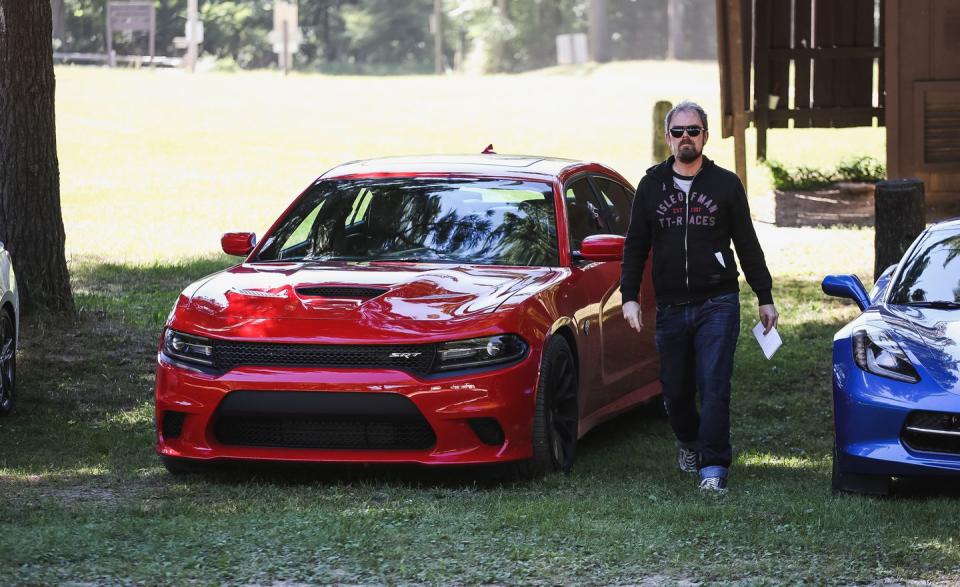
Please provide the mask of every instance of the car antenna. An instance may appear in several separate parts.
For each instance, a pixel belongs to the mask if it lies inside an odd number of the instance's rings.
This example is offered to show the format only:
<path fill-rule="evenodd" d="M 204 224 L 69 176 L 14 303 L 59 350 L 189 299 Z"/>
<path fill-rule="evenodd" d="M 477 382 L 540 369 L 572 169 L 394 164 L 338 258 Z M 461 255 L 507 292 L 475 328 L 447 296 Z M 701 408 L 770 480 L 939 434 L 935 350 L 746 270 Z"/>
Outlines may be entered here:
<path fill-rule="evenodd" d="M 489 144 L 482 152 L 481 154 L 495 154 L 497 153 L 493 150 L 494 148 L 492 144 Z"/>

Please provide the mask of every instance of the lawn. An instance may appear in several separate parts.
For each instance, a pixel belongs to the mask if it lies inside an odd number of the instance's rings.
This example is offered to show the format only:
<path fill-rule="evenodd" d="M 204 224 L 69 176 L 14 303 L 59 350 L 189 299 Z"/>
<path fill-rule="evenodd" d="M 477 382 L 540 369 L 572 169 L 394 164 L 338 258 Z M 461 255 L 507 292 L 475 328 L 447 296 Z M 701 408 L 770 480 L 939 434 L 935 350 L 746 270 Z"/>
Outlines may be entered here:
<path fill-rule="evenodd" d="M 704 65 L 637 64 L 482 78 L 341 78 L 255 73 L 188 77 L 177 72 L 58 69 L 58 120 L 64 211 L 79 318 L 73 323 L 39 315 L 23 323 L 18 408 L 0 424 L 0 584 L 205 584 L 288 585 L 305 583 L 670 584 L 677 581 L 759 583 L 863 583 L 917 579 L 949 583 L 960 580 L 957 490 L 943 485 L 899 483 L 896 498 L 881 500 L 830 494 L 830 339 L 856 312 L 852 305 L 822 296 L 817 281 L 826 272 L 857 272 L 868 278 L 872 267 L 872 230 L 783 229 L 757 222 L 774 277 L 785 345 L 772 361 L 765 361 L 747 332 L 756 321 L 753 295 L 743 294 L 742 334 L 734 377 L 733 433 L 736 456 L 729 495 L 719 499 L 700 495 L 692 479 L 676 471 L 670 429 L 659 411 L 649 407 L 626 414 L 584 437 L 573 473 L 520 484 L 498 482 L 492 469 L 439 471 L 416 468 L 261 468 L 225 471 L 212 477 L 171 478 L 153 456 L 152 369 L 159 330 L 177 294 L 187 283 L 232 262 L 214 251 L 221 231 L 237 227 L 262 231 L 296 192 L 328 166 L 356 157 L 422 152 L 477 151 L 491 141 L 503 152 L 536 152 L 606 161 L 635 181 L 649 161 L 650 113 L 654 99 L 697 97 L 712 111 L 717 109 L 715 68 Z M 882 155 L 882 132 L 874 129 L 772 133 L 769 153 L 792 164 L 824 164 L 860 152 Z M 751 202 L 764 203 L 765 171 L 751 167 Z M 732 160 L 732 145 L 716 136 L 707 151 L 728 166 Z"/>
<path fill-rule="evenodd" d="M 657 100 L 697 99 L 705 106 L 715 129 L 705 152 L 727 167 L 733 167 L 733 139 L 721 139 L 719 128 L 719 86 L 717 65 L 702 63 L 635 62 L 610 64 L 599 68 L 559 69 L 514 76 L 374 78 L 264 73 L 189 75 L 179 71 L 117 70 L 70 67 L 57 69 L 57 118 L 64 218 L 69 256 L 95 256 L 121 262 L 172 261 L 218 251 L 220 234 L 229 230 L 250 230 L 262 234 L 287 203 L 316 177 L 336 164 L 360 158 L 429 153 L 478 153 L 491 142 L 499 153 L 536 154 L 596 160 L 611 165 L 635 184 L 652 161 L 652 107 Z M 834 166 L 838 160 L 860 154 L 884 158 L 884 128 L 859 128 L 835 130 L 770 131 L 768 155 L 789 165 Z M 758 217 L 772 219 L 767 169 L 751 164 L 750 189 Z"/>

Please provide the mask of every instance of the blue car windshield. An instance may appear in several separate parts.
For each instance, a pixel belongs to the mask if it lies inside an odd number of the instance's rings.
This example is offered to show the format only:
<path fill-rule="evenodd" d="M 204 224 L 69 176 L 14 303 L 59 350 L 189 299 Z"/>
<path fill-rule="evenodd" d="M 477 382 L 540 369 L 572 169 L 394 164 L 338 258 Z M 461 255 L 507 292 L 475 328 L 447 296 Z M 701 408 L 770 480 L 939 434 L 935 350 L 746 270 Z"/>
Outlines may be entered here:
<path fill-rule="evenodd" d="M 280 221 L 274 231 L 268 234 L 258 261 L 395 261 L 537 266 L 557 266 L 559 261 L 553 189 L 550 184 L 532 181 L 480 178 L 387 177 L 370 179 L 323 180 L 314 185 Z"/>
<path fill-rule="evenodd" d="M 891 292 L 889 303 L 919 305 L 941 304 L 950 307 L 960 304 L 960 233 L 952 231 L 933 231 L 908 260 Z"/>

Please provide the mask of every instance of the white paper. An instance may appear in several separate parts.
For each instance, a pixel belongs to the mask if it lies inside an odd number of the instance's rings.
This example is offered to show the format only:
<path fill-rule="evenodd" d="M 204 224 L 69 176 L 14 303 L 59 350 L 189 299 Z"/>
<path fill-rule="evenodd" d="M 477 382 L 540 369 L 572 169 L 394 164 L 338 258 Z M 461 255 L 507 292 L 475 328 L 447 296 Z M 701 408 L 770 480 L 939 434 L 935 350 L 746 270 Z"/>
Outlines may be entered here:
<path fill-rule="evenodd" d="M 722 253 L 718 251 L 719 252 L 715 252 L 715 255 L 717 259 L 721 266 L 725 268 L 726 266 L 723 257 Z"/>
<path fill-rule="evenodd" d="M 758 342 L 766 358 L 769 360 L 782 344 L 782 340 L 776 328 L 772 328 L 765 336 L 763 332 L 764 328 L 762 322 L 758 322 L 752 331 Z"/>

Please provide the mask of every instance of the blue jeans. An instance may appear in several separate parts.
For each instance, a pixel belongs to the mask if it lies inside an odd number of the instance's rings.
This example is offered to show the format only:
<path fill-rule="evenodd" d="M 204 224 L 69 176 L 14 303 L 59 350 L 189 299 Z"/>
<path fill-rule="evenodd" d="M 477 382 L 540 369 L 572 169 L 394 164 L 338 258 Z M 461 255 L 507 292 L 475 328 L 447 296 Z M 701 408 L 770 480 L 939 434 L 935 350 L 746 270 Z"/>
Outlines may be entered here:
<path fill-rule="evenodd" d="M 660 357 L 660 378 L 662 385 L 664 402 L 671 426 L 679 442 L 688 448 L 696 448 L 700 450 L 701 476 L 710 467 L 709 476 L 725 476 L 732 460 L 730 440 L 729 408 L 732 370 L 740 323 L 740 304 L 737 292 L 713 297 L 703 302 L 679 305 L 657 305 L 656 344 Z M 698 392 L 701 406 L 698 412 L 696 398 Z"/>

